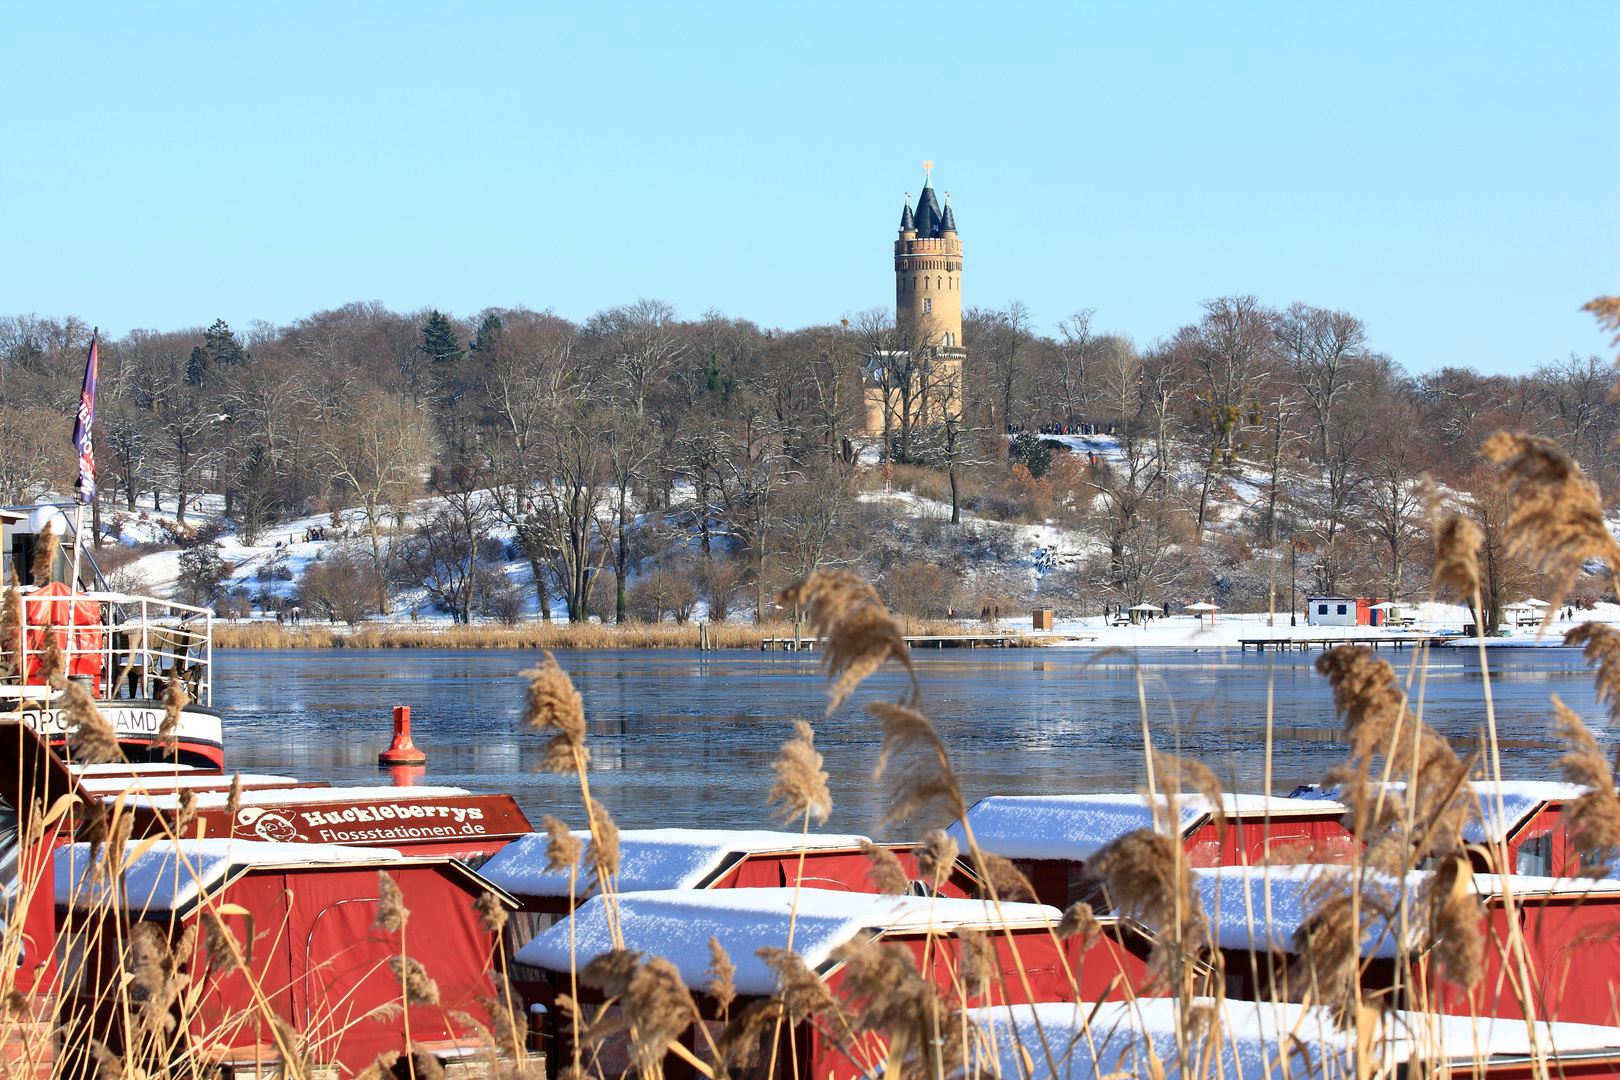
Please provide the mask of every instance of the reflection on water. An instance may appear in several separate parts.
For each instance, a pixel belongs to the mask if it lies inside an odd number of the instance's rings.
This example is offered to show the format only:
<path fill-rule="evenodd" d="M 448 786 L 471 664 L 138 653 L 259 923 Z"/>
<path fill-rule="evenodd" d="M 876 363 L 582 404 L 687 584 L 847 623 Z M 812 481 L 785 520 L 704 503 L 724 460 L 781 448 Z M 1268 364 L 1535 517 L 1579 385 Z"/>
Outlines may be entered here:
<path fill-rule="evenodd" d="M 823 683 L 814 654 L 648 650 L 558 654 L 583 695 L 590 723 L 593 791 L 625 826 L 758 826 L 777 748 L 797 717 L 814 722 L 836 804 L 826 830 L 872 832 L 883 813 L 882 793 L 870 780 L 880 739 L 857 703 L 901 693 L 904 677 L 888 669 L 864 683 L 855 703 L 826 718 Z M 426 782 L 514 792 L 533 819 L 548 811 L 578 824 L 578 788 L 571 778 L 534 774 L 541 740 L 516 728 L 525 684 L 519 675 L 538 654 L 507 651 L 316 650 L 272 651 L 216 652 L 215 702 L 226 714 L 227 761 L 231 769 L 292 772 L 309 780 L 382 783 L 375 755 L 389 744 L 391 706 L 411 705 L 416 743 L 429 755 Z M 917 656 L 920 681 L 970 801 L 990 793 L 1130 791 L 1141 781 L 1141 718 L 1135 665 L 1117 653 L 1092 663 L 1095 649 L 959 651 Z M 1154 744 L 1200 758 L 1237 790 L 1259 791 L 1264 783 L 1263 738 L 1269 684 L 1275 725 L 1318 740 L 1277 742 L 1270 788 L 1280 794 L 1319 778 L 1345 748 L 1319 737 L 1336 723 L 1326 682 L 1309 667 L 1316 653 L 1253 654 L 1144 650 L 1138 656 Z M 1549 693 L 1557 693 L 1607 739 L 1578 650 L 1497 650 L 1490 656 L 1500 734 L 1504 740 L 1546 740 Z M 1478 656 L 1462 650 L 1437 652 L 1420 686 L 1426 719 L 1455 741 L 1473 738 L 1484 722 Z M 1557 750 L 1516 748 L 1504 751 L 1504 770 L 1513 778 L 1551 778 Z M 1414 653 L 1386 653 L 1404 675 Z"/>

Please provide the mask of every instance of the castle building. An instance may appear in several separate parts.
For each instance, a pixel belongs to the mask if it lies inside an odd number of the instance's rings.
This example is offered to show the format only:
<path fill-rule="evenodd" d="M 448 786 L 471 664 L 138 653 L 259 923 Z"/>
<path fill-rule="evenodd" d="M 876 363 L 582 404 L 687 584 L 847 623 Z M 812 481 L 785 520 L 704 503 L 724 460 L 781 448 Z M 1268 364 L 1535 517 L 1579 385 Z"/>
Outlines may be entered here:
<path fill-rule="evenodd" d="M 889 433 L 959 417 L 961 404 L 961 367 L 966 354 L 961 345 L 962 247 L 948 193 L 942 207 L 928 176 L 914 211 L 908 194 L 894 247 L 896 310 L 893 340 L 869 356 L 863 374 L 867 433 Z"/>

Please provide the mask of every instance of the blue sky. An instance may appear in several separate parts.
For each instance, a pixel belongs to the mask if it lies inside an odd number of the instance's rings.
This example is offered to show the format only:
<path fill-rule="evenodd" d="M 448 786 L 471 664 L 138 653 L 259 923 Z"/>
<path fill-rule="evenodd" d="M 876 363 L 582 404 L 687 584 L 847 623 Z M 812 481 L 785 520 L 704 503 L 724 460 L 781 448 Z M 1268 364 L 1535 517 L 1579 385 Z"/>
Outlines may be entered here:
<path fill-rule="evenodd" d="M 1021 299 L 1044 330 L 1078 308 L 1096 308 L 1095 325 L 1149 341 L 1196 317 L 1199 301 L 1228 292 L 1347 309 L 1367 320 L 1374 343 L 1413 371 L 1454 364 L 1514 373 L 1575 353 L 1609 352 L 1581 303 L 1620 290 L 1620 4 L 1583 5 L 641 5 L 151 4 L 117 7 L 9 4 L 0 114 L 6 136 L 0 173 L 0 313 L 75 314 L 108 330 L 290 319 L 358 299 L 469 314 L 486 305 L 530 305 L 574 318 L 642 296 L 664 298 L 689 317 L 713 308 L 771 326 L 802 326 L 893 301 L 890 250 L 904 191 L 919 191 L 924 158 L 936 160 L 935 187 L 951 191 L 966 249 L 965 302 L 990 307 Z"/>

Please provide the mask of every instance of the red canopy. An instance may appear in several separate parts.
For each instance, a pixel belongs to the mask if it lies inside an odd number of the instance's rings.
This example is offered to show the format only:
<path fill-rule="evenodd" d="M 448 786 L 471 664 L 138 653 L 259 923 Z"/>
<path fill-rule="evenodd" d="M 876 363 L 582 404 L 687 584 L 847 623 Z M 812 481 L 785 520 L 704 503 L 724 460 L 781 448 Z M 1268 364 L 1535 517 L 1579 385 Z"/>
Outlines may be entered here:
<path fill-rule="evenodd" d="M 28 652 L 26 683 L 39 686 L 44 680 L 39 671 L 47 624 L 54 630 L 60 647 L 69 657 L 68 674 L 100 677 L 102 669 L 102 648 L 101 605 L 96 601 L 83 598 L 75 599 L 67 583 L 53 582 L 34 591 L 25 598 L 26 648 Z M 70 623 L 72 628 L 71 649 L 69 638 Z"/>

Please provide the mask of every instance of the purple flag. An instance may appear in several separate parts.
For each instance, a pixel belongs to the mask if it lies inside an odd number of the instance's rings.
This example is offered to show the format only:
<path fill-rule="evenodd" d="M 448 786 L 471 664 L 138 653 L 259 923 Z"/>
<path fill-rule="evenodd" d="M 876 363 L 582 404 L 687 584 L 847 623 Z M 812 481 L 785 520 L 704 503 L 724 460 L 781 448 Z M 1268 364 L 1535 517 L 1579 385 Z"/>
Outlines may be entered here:
<path fill-rule="evenodd" d="M 80 502 L 87 504 L 94 500 L 96 489 L 96 470 L 93 447 L 93 428 L 98 367 L 98 339 L 93 335 L 87 359 L 82 391 L 72 438 L 79 454 L 79 474 L 78 485 Z"/>

